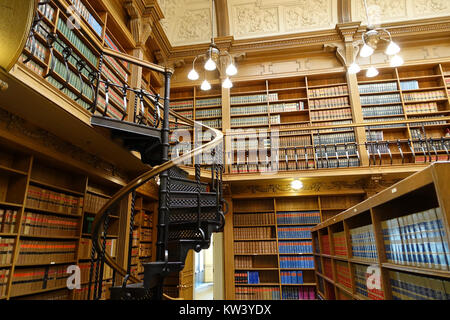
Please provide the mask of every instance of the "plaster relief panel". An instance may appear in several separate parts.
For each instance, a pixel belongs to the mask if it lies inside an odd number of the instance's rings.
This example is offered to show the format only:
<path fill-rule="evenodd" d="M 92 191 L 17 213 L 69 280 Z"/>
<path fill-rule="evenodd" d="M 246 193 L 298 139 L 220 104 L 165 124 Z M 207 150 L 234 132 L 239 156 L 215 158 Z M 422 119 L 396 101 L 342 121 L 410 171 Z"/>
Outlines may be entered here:
<path fill-rule="evenodd" d="M 237 39 L 241 39 L 268 36 L 274 36 L 283 34 L 296 33 L 327 29 L 333 29 L 338 20 L 337 15 L 337 1 L 333 0 L 271 0 L 228 0 L 228 8 L 229 12 L 231 33 Z"/>
<path fill-rule="evenodd" d="M 165 18 L 161 20 L 161 24 L 172 46 L 177 46 L 210 42 L 211 36 L 211 7 L 212 5 L 210 0 L 157 0 L 160 6 Z M 215 30 L 216 33 L 216 26 L 214 26 Z"/>
<path fill-rule="evenodd" d="M 373 0 L 367 0 L 369 15 L 372 24 L 379 25 L 383 23 L 394 22 L 427 18 L 446 16 L 450 14 L 450 1 L 446 0 Z M 364 7 L 363 0 L 351 0 L 353 21 L 362 21 L 363 24 L 367 24 L 366 12 Z"/>

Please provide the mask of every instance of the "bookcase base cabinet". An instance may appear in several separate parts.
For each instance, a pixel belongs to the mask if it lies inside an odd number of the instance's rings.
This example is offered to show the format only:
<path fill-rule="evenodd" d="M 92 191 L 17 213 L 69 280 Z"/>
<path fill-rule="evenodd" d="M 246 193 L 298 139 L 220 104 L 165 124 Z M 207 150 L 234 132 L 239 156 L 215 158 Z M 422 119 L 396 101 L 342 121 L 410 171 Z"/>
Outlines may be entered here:
<path fill-rule="evenodd" d="M 317 291 L 325 299 L 346 300 L 350 299 L 367 300 L 450 300 L 450 224 L 450 162 L 439 162 L 395 184 L 389 188 L 313 228 L 312 233 L 315 261 L 315 276 L 317 280 Z"/>

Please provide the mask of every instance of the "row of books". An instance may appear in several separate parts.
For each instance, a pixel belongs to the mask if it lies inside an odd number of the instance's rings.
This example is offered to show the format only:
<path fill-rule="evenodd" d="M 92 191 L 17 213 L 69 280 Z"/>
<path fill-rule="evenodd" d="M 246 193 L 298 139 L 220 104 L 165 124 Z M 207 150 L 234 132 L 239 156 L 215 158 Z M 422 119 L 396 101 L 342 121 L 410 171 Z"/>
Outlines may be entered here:
<path fill-rule="evenodd" d="M 302 161 L 292 162 L 292 161 L 287 163 L 285 162 L 281 162 L 277 163 L 277 170 L 280 171 L 285 171 L 302 170 L 313 169 L 314 167 L 314 161 L 307 161 L 309 162 Z"/>
<path fill-rule="evenodd" d="M 259 273 L 258 271 L 248 271 L 246 272 L 235 272 L 235 283 L 238 284 L 260 284 Z"/>
<path fill-rule="evenodd" d="M 231 144 L 232 146 L 232 150 L 252 149 L 265 148 L 270 148 L 271 146 L 271 140 L 268 138 L 263 139 L 262 141 L 257 141 L 260 140 L 255 138 L 253 139 L 246 140 L 240 139 L 236 140 L 238 141 L 232 140 Z"/>
<path fill-rule="evenodd" d="M 272 93 L 270 94 L 251 95 L 245 96 L 232 96 L 230 100 L 231 105 L 232 104 L 239 104 L 252 103 L 276 101 L 278 100 L 278 93 Z"/>
<path fill-rule="evenodd" d="M 13 255 L 15 240 L 14 238 L 0 238 L 0 266 L 11 264 Z"/>
<path fill-rule="evenodd" d="M 357 85 L 360 93 L 380 93 L 399 90 L 398 89 L 398 87 L 397 82 L 386 82 L 382 83 L 364 84 Z"/>
<path fill-rule="evenodd" d="M 205 99 L 197 99 L 196 102 L 196 107 L 205 107 L 216 106 L 220 106 L 222 103 L 222 99 L 220 98 L 209 98 Z"/>
<path fill-rule="evenodd" d="M 108 200 L 108 198 L 106 198 L 89 193 L 87 193 L 85 199 L 85 211 L 91 212 L 93 213 L 97 213 L 101 208 Z"/>
<path fill-rule="evenodd" d="M 376 262 L 378 257 L 375 238 L 372 224 L 352 229 L 350 229 L 350 234 L 352 250 L 352 257 L 367 261 L 371 261 Z"/>
<path fill-rule="evenodd" d="M 127 103 L 126 105 L 122 94 L 119 95 L 114 87 L 105 85 L 107 84 L 101 82 L 100 85 L 100 90 L 99 90 L 102 96 L 104 96 L 105 100 L 105 101 L 98 104 L 103 108 L 106 104 L 106 98 L 108 101 L 108 108 L 111 108 L 111 104 L 112 102 L 115 106 L 115 107 L 119 108 L 123 110 L 126 110 Z M 107 86 L 109 91 L 106 91 Z"/>
<path fill-rule="evenodd" d="M 65 287 L 69 276 L 67 272 L 67 265 L 63 265 L 59 266 L 53 266 L 30 268 L 21 268 L 14 271 L 11 287 L 10 295 L 13 296 L 21 295 L 42 290 Z"/>
<path fill-rule="evenodd" d="M 408 81 L 401 81 L 400 84 L 401 90 L 415 90 L 419 89 L 419 82 L 416 80 L 412 80 Z"/>
<path fill-rule="evenodd" d="M 376 105 L 392 103 L 402 103 L 400 94 L 380 94 L 382 95 L 378 95 L 362 96 L 360 98 L 361 104 L 362 106 L 367 105 Z"/>
<path fill-rule="evenodd" d="M 44 62 L 46 59 L 48 54 L 48 50 L 45 45 L 40 42 L 36 37 L 29 37 L 27 41 L 25 48 L 35 57 Z"/>
<path fill-rule="evenodd" d="M 240 286 L 236 286 L 235 290 L 236 300 L 280 300 L 280 287 L 262 286 L 256 287 Z"/>
<path fill-rule="evenodd" d="M 21 239 L 19 246 L 19 255 L 16 263 L 19 265 L 36 264 L 52 264 L 57 263 L 72 262 L 75 260 L 77 245 L 75 241 L 58 241 L 36 240 L 27 240 Z"/>
<path fill-rule="evenodd" d="M 384 132 L 382 131 L 370 131 L 370 134 L 369 131 L 366 131 L 366 135 L 367 141 L 384 141 Z"/>
<path fill-rule="evenodd" d="M 319 111 L 315 111 L 315 112 L 311 111 L 310 114 L 311 121 L 333 120 L 338 119 L 348 118 L 352 118 L 352 112 L 350 108 L 346 108 L 348 109 L 336 109 Z"/>
<path fill-rule="evenodd" d="M 321 252 L 322 254 L 331 255 L 331 252 L 330 239 L 328 234 L 322 234 L 324 235 L 320 235 L 321 245 Z"/>
<path fill-rule="evenodd" d="M 232 118 L 231 121 L 231 126 L 234 127 L 253 125 L 262 125 L 275 124 L 279 124 L 281 120 L 281 119 L 280 115 L 271 115 L 270 117 L 266 116 L 249 117 L 237 118 Z"/>
<path fill-rule="evenodd" d="M 73 237 L 78 236 L 79 230 L 80 225 L 79 224 L 80 220 L 75 218 L 67 217 L 60 217 L 25 211 L 24 213 L 24 217 L 22 220 L 22 235 L 41 236 L 57 237 L 58 236 Z"/>
<path fill-rule="evenodd" d="M 277 212 L 277 223 L 282 225 L 287 224 L 301 225 L 304 224 L 315 224 L 320 223 L 320 212 L 318 211 L 303 211 L 301 212 Z"/>
<path fill-rule="evenodd" d="M 76 94 L 68 88 L 60 89 L 61 93 L 62 92 L 79 105 L 88 110 L 91 106 L 91 104 L 89 104 L 85 101 L 82 99 L 75 100 L 78 98 L 78 95 Z M 55 87 L 57 88 L 61 88 L 62 87 L 62 83 L 58 80 L 51 76 L 49 76 L 45 79 Z M 43 75 L 43 70 L 42 73 L 38 73 L 42 75 Z"/>
<path fill-rule="evenodd" d="M 234 226 L 245 226 L 249 225 L 249 226 L 257 224 L 260 225 L 271 225 L 275 224 L 275 217 L 274 213 L 251 213 L 249 214 L 233 214 L 233 222 Z M 239 208 L 235 208 L 235 210 L 239 210 Z"/>
<path fill-rule="evenodd" d="M 123 113 L 118 109 L 122 110 L 117 104 L 116 99 L 117 98 L 112 98 L 114 99 L 109 99 L 108 104 L 107 112 L 107 116 L 111 117 L 115 119 L 122 119 L 123 115 Z M 98 95 L 97 106 L 96 115 L 100 115 L 103 116 L 103 111 L 105 109 L 106 105 L 106 100 L 104 96 L 100 95 Z M 112 102 L 116 103 L 115 105 L 111 104 L 111 102 Z M 108 94 L 109 97 L 112 97 L 112 95 Z M 100 91 L 102 93 L 103 93 L 101 89 Z M 98 109 L 100 107 L 102 110 Z"/>
<path fill-rule="evenodd" d="M 335 260 L 336 272 L 336 277 L 337 282 L 341 284 L 347 288 L 351 289 L 352 287 L 351 275 L 349 266 L 347 262 L 339 261 Z"/>
<path fill-rule="evenodd" d="M 426 276 L 401 272 L 395 271 L 389 271 L 389 282 L 391 286 L 393 300 L 450 300 L 450 280 L 433 278 Z"/>
<path fill-rule="evenodd" d="M 33 60 L 31 60 L 26 63 L 25 64 L 26 67 L 31 70 L 35 73 L 41 76 L 45 75 L 44 74 L 44 68 Z M 23 63 L 26 59 L 27 61 L 27 56 L 24 54 L 22 54 L 20 58 L 20 61 Z"/>
<path fill-rule="evenodd" d="M 41 188 L 36 186 L 30 185 L 27 192 L 27 207 L 39 209 L 48 210 L 60 213 L 77 214 L 81 214 L 83 205 L 83 199 L 82 197 L 54 191 L 47 189 Z"/>
<path fill-rule="evenodd" d="M 385 106 L 369 107 L 365 107 L 362 109 L 364 118 L 365 117 L 386 116 L 391 115 L 403 115 L 403 109 L 401 105 L 393 105 L 391 106 Z"/>
<path fill-rule="evenodd" d="M 266 241 L 258 242 L 252 241 L 250 242 L 234 242 L 234 253 L 237 254 L 277 254 L 278 250 L 277 249 L 277 245 L 276 241 Z"/>
<path fill-rule="evenodd" d="M 185 100 L 181 101 L 171 101 L 170 103 L 170 107 L 175 110 L 177 109 L 192 108 L 193 108 L 194 105 L 193 100 Z"/>
<path fill-rule="evenodd" d="M 195 114 L 196 118 L 196 119 L 206 117 L 221 117 L 222 115 L 222 109 L 216 108 L 214 109 L 204 109 L 196 110 Z"/>
<path fill-rule="evenodd" d="M 419 92 L 409 93 L 404 93 L 403 95 L 405 102 L 416 101 L 430 100 L 445 99 L 447 98 L 446 92 L 443 90 L 434 90 L 430 91 Z"/>
<path fill-rule="evenodd" d="M 342 86 L 329 87 L 314 89 L 309 89 L 309 96 L 310 98 L 314 98 L 330 96 L 347 95 L 348 93 L 348 89 L 347 85 L 340 85 Z"/>
<path fill-rule="evenodd" d="M 382 118 L 376 118 L 364 119 L 364 122 L 367 123 L 386 122 L 391 121 L 403 121 L 406 119 L 403 117 L 392 117 L 386 118 L 380 117 Z M 402 127 L 406 128 L 407 124 L 387 124 L 383 125 L 370 125 L 371 130 L 378 129 L 397 128 Z"/>
<path fill-rule="evenodd" d="M 311 238 L 311 227 L 279 227 L 278 230 L 278 238 L 281 239 L 303 238 Z"/>
<path fill-rule="evenodd" d="M 279 140 L 279 147 L 283 148 L 284 147 L 290 147 L 311 146 L 311 137 L 310 135 L 306 136 L 298 136 L 280 137 Z"/>
<path fill-rule="evenodd" d="M 411 104 L 405 105 L 405 110 L 407 114 L 424 113 L 429 113 L 438 112 L 438 106 L 436 102 L 428 102 L 430 103 Z"/>
<path fill-rule="evenodd" d="M 356 137 L 354 132 L 348 132 L 346 133 L 341 133 L 318 135 L 313 135 L 313 141 L 315 145 L 335 144 L 340 143 L 349 143 L 354 142 L 356 141 Z"/>
<path fill-rule="evenodd" d="M 246 106 L 232 107 L 230 108 L 231 116 L 242 115 L 247 115 L 263 113 L 268 113 L 268 109 L 267 104 L 263 105 L 254 105 Z"/>
<path fill-rule="evenodd" d="M 89 289 L 89 284 L 83 284 L 85 285 L 81 285 L 81 289 L 76 289 L 75 288 L 73 298 L 74 296 L 74 300 L 91 300 L 93 299 L 94 291 L 94 284 L 90 285 L 90 290 Z M 112 285 L 111 281 L 106 282 L 104 281 L 102 282 L 100 298 L 104 300 L 109 298 L 109 289 Z M 89 292 L 90 292 L 90 296 L 89 297 Z"/>
<path fill-rule="evenodd" d="M 292 270 L 294 271 L 281 271 L 280 274 L 281 280 L 281 284 L 303 284 L 303 272 L 298 270 L 296 271 Z"/>
<path fill-rule="evenodd" d="M 334 253 L 334 255 L 338 256 L 347 257 L 348 253 L 346 241 L 345 232 L 339 232 L 337 233 L 333 233 Z"/>
<path fill-rule="evenodd" d="M 253 259 L 251 256 L 235 256 L 234 259 L 235 265 L 235 269 L 250 268 L 254 268 Z"/>
<path fill-rule="evenodd" d="M 305 110 L 305 103 L 302 101 L 298 102 L 290 103 L 283 103 L 271 104 L 269 105 L 269 109 L 270 113 L 287 112 L 293 112 L 298 111 Z"/>
<path fill-rule="evenodd" d="M 152 229 L 145 228 L 141 228 L 140 231 L 140 241 L 152 241 Z"/>
<path fill-rule="evenodd" d="M 311 254 L 313 253 L 312 248 L 312 242 L 308 241 L 290 241 L 292 242 L 279 241 L 278 246 L 279 244 L 279 252 L 280 254 L 285 253 L 292 253 L 299 254 L 297 253 L 306 254 Z"/>
<path fill-rule="evenodd" d="M 53 7 L 46 3 L 41 3 L 43 4 L 39 4 L 38 7 L 37 7 L 41 14 L 47 18 L 48 20 L 53 21 L 55 15 L 55 11 Z M 45 1 L 40 1 L 40 3 L 43 2 Z"/>
<path fill-rule="evenodd" d="M 136 224 L 142 227 L 150 227 L 150 229 L 153 225 L 152 217 L 152 213 L 148 213 L 147 211 L 140 210 L 140 211 L 136 213 L 134 219 Z"/>
<path fill-rule="evenodd" d="M 221 128 L 222 126 L 222 119 L 214 119 L 210 120 L 205 120 L 197 121 L 207 126 L 214 128 Z"/>
<path fill-rule="evenodd" d="M 7 209 L 0 208 L 0 233 L 13 233 L 15 232 L 15 228 L 17 221 L 18 216 L 18 212 L 17 210 Z"/>
<path fill-rule="evenodd" d="M 107 64 L 103 64 L 102 67 L 102 74 L 106 79 L 108 81 L 111 83 L 122 86 L 124 83 L 124 81 L 118 77 L 116 75 L 108 66 Z M 127 74 L 125 72 L 124 79 L 128 78 L 127 77 Z"/>
<path fill-rule="evenodd" d="M 347 97 L 340 97 L 342 98 L 326 99 L 314 100 L 310 102 L 309 107 L 310 105 L 310 110 L 320 109 L 329 108 L 350 108 L 349 98 Z"/>
<path fill-rule="evenodd" d="M 360 165 L 360 161 L 358 158 L 342 159 L 336 160 L 338 159 L 330 159 L 326 160 L 324 155 L 322 156 L 321 157 L 319 153 L 320 160 L 317 160 L 317 167 L 318 169 L 325 168 L 332 168 L 353 167 L 359 167 Z"/>
<path fill-rule="evenodd" d="M 320 145 L 315 147 L 315 154 L 319 157 L 326 157 L 325 154 L 328 156 L 336 156 L 336 155 L 344 157 L 348 154 L 349 156 L 358 154 L 357 153 L 357 148 L 356 144 L 350 144 L 346 149 L 345 145 L 336 145 L 322 146 Z"/>
<path fill-rule="evenodd" d="M 64 19 L 58 19 L 57 28 L 67 39 L 67 40 L 75 46 L 78 50 L 92 65 L 96 66 L 98 61 L 98 58 L 92 51 L 78 36 L 74 31 L 74 30 L 69 28 L 67 24 L 62 20 Z"/>
<path fill-rule="evenodd" d="M 105 60 L 111 68 L 115 70 L 117 74 L 119 74 L 122 80 L 116 83 L 128 82 L 128 73 L 126 67 L 116 59 L 112 57 L 105 55 L 104 58 Z M 102 65 L 102 69 L 103 71 L 103 67 L 107 65 L 105 64 Z"/>
<path fill-rule="evenodd" d="M 94 30 L 101 38 L 102 32 L 102 27 L 99 23 L 89 11 L 86 7 L 82 2 L 81 0 L 69 0 L 72 4 L 77 13 L 83 17 L 86 21 Z"/>
<path fill-rule="evenodd" d="M 72 52 L 72 53 L 68 58 L 69 65 L 70 63 L 74 69 L 77 65 L 77 61 L 84 60 L 80 58 L 76 53 Z M 61 42 L 55 42 L 54 45 L 54 49 L 58 52 L 63 56 L 64 56 L 64 52 L 65 48 L 59 43 Z M 86 67 L 81 70 L 81 74 L 82 74 L 89 78 L 90 74 L 92 71 L 90 67 L 86 65 Z"/>
<path fill-rule="evenodd" d="M 234 238 L 237 239 L 269 239 L 273 238 L 272 227 L 259 227 L 255 228 L 236 228 L 233 230 Z"/>
<path fill-rule="evenodd" d="M 92 240 L 89 238 L 81 238 L 78 250 L 78 258 L 81 259 L 89 259 L 91 258 L 92 246 Z M 115 257 L 116 255 L 117 243 L 117 239 L 107 239 L 105 245 L 105 252 L 107 252 L 110 256 Z"/>
<path fill-rule="evenodd" d="M 315 288 L 313 287 L 284 287 L 282 291 L 282 299 L 285 300 L 316 300 L 315 292 Z"/>
<path fill-rule="evenodd" d="M 139 246 L 139 256 L 142 257 L 148 257 L 152 255 L 152 244 L 150 243 L 140 243 Z"/>
<path fill-rule="evenodd" d="M 10 269 L 0 269 L 0 298 L 6 296 L 8 283 L 9 281 Z"/>
<path fill-rule="evenodd" d="M 388 220 L 382 222 L 382 227 L 387 261 L 392 263 L 440 270 L 450 270 L 450 254 L 447 235 L 445 231 L 442 213 L 440 208 L 436 208 Z"/>
<path fill-rule="evenodd" d="M 331 259 L 325 258 L 323 258 L 322 261 L 323 261 L 323 265 L 324 275 L 329 278 L 332 279 L 333 279 L 333 271 Z"/>
<path fill-rule="evenodd" d="M 314 258 L 311 256 L 300 257 L 286 256 L 281 256 L 279 257 L 280 261 L 280 268 L 293 268 L 310 269 L 314 268 Z"/>

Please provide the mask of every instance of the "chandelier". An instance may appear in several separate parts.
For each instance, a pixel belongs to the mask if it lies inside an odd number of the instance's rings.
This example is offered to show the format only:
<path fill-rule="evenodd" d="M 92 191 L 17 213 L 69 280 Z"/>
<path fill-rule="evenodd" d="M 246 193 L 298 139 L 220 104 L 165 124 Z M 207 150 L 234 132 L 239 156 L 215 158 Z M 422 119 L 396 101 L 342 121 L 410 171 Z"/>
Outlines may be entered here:
<path fill-rule="evenodd" d="M 211 85 L 208 81 L 206 75 L 206 71 L 215 71 L 221 57 L 220 52 L 214 41 L 214 0 L 212 0 L 211 28 L 212 30 L 211 34 L 212 34 L 211 42 L 208 49 L 206 53 L 196 56 L 193 62 L 193 66 L 192 70 L 188 73 L 188 79 L 194 81 L 198 80 L 200 76 L 199 75 L 195 68 L 195 64 L 198 58 L 204 58 L 204 71 L 205 78 L 201 85 L 202 90 L 206 91 L 211 89 Z M 227 76 L 221 85 L 225 88 L 231 88 L 233 85 L 229 77 L 236 75 L 238 71 L 234 63 L 232 56 L 226 51 L 225 52 L 229 58 L 230 62 L 227 67 L 225 72 Z"/>
<path fill-rule="evenodd" d="M 401 50 L 400 48 L 392 39 L 391 33 L 387 30 L 383 28 L 377 28 L 372 24 L 369 16 L 369 12 L 367 4 L 367 0 L 363 0 L 364 5 L 366 13 L 368 24 L 368 31 L 363 34 L 362 39 L 363 45 L 359 53 L 360 57 L 365 58 L 371 57 L 374 53 L 380 43 L 385 41 L 388 45 L 384 53 L 390 57 L 390 67 L 397 67 L 403 65 L 404 61 L 402 57 L 398 55 Z M 350 66 L 348 70 L 349 74 L 354 74 L 358 73 L 362 70 L 357 63 L 353 62 Z M 375 77 L 380 73 L 374 66 L 370 66 L 366 73 L 366 77 Z"/>

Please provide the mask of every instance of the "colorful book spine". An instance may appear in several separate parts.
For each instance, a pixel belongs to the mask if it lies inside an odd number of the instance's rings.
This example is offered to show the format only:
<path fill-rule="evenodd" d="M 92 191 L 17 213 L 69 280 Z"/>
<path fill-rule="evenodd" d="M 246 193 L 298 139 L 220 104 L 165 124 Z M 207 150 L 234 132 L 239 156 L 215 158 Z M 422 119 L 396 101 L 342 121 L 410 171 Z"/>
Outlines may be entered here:
<path fill-rule="evenodd" d="M 341 85 L 343 86 L 325 87 L 326 88 L 310 89 L 308 90 L 310 99 L 311 98 L 315 98 L 332 96 L 347 95 L 348 93 L 348 87 L 345 85 Z"/>
<path fill-rule="evenodd" d="M 278 99 L 278 93 L 274 93 L 270 94 L 251 95 L 247 96 L 232 96 L 230 100 L 231 105 L 232 104 L 242 104 L 249 103 L 268 102 L 277 101 Z"/>
<path fill-rule="evenodd" d="M 250 226 L 255 224 L 266 225 L 271 225 L 275 224 L 275 215 L 272 213 L 253 213 L 249 214 L 234 214 L 233 217 L 233 223 L 236 227 L 236 225 L 241 226 Z"/>
<path fill-rule="evenodd" d="M 351 275 L 349 266 L 347 262 L 339 261 L 335 260 L 337 282 L 341 284 L 347 288 L 351 289 L 352 287 L 351 279 Z"/>
<path fill-rule="evenodd" d="M 58 236 L 73 237 L 77 236 L 79 229 L 79 219 L 75 218 L 65 217 L 59 217 L 46 215 L 32 212 L 24 212 L 24 216 L 22 224 L 22 235 L 41 236 Z"/>
<path fill-rule="evenodd" d="M 372 225 L 368 225 L 362 227 L 351 229 L 350 232 L 352 251 L 352 257 L 360 259 L 367 261 L 371 261 L 376 262 L 378 259 L 378 255 L 375 243 L 375 239 Z"/>
<path fill-rule="evenodd" d="M 403 115 L 403 109 L 401 105 L 393 105 L 391 106 L 367 107 L 362 108 L 364 118 L 365 117 L 375 117 L 382 116 L 399 115 Z"/>
<path fill-rule="evenodd" d="M 303 284 L 303 275 L 302 271 L 296 270 L 292 270 L 290 271 L 282 271 L 280 272 L 281 280 L 281 284 Z"/>
<path fill-rule="evenodd" d="M 431 278 L 426 276 L 394 271 L 389 271 L 389 280 L 391 287 L 393 300 L 450 300 L 450 281 L 446 279 Z"/>
<path fill-rule="evenodd" d="M 352 117 L 352 112 L 350 108 L 345 108 L 347 109 L 336 109 L 317 111 L 310 111 L 310 115 L 311 121 L 317 121 L 332 120 L 347 119 L 351 119 Z"/>
<path fill-rule="evenodd" d="M 280 225 L 287 224 L 295 224 L 299 225 L 306 224 L 315 224 L 320 223 L 320 212 L 318 211 L 288 212 L 285 212 L 279 211 L 281 212 L 277 212 L 277 223 Z"/>
<path fill-rule="evenodd" d="M 393 91 L 397 91 L 398 89 L 397 82 L 384 82 L 384 83 L 364 84 L 359 85 L 358 87 L 361 94 L 374 93 L 380 93 Z"/>
<path fill-rule="evenodd" d="M 366 297 L 372 300 L 384 300 L 384 294 L 382 282 L 376 279 L 374 281 L 374 274 L 370 273 L 370 266 L 361 265 L 353 264 L 353 270 L 355 278 L 355 288 L 356 294 Z"/>
<path fill-rule="evenodd" d="M 280 287 L 264 286 L 255 287 L 241 286 L 236 286 L 235 291 L 236 299 L 239 300 L 280 300 Z"/>
<path fill-rule="evenodd" d="M 78 14 L 84 18 L 88 25 L 90 25 L 97 34 L 97 35 L 101 37 L 102 33 L 102 27 L 95 17 L 90 13 L 86 6 L 83 4 L 81 0 L 69 0 L 72 4 L 72 6 Z"/>
<path fill-rule="evenodd" d="M 76 242 L 70 241 L 55 241 L 33 240 L 21 240 L 20 245 L 18 258 L 16 263 L 19 265 L 36 264 L 49 264 L 69 262 L 73 262 L 75 259 L 77 245 Z"/>
<path fill-rule="evenodd" d="M 450 254 L 447 235 L 443 226 L 443 220 L 440 208 L 436 208 L 393 219 L 387 220 L 382 222 L 382 228 L 387 261 L 391 263 L 448 271 L 449 269 Z"/>
<path fill-rule="evenodd" d="M 323 258 L 323 265 L 324 275 L 330 279 L 333 279 L 333 271 L 331 259 L 325 258 Z"/>
<path fill-rule="evenodd" d="M 81 214 L 83 205 L 85 200 L 81 197 L 53 191 L 48 189 L 38 187 L 30 185 L 27 192 L 27 201 L 26 205 L 30 208 L 41 209 L 62 213 L 77 214 Z"/>
<path fill-rule="evenodd" d="M 222 115 L 222 109 L 215 108 L 217 109 L 204 109 L 196 110 L 195 115 L 196 115 L 196 119 L 208 117 L 221 117 Z"/>
<path fill-rule="evenodd" d="M 14 238 L 0 238 L 0 267 L 6 265 L 8 265 L 12 263 L 13 252 L 14 248 L 15 240 Z"/>
<path fill-rule="evenodd" d="M 18 221 L 19 214 L 17 210 L 0 208 L 0 233 L 10 234 L 14 233 L 16 229 L 16 225 Z"/>
<path fill-rule="evenodd" d="M 348 256 L 347 245 L 346 241 L 345 232 L 341 232 L 337 233 L 333 233 L 334 250 L 334 254 L 337 256 L 346 257 Z"/>
<path fill-rule="evenodd" d="M 206 99 L 197 99 L 196 102 L 196 107 L 204 107 L 217 106 L 221 106 L 222 102 L 222 99 L 220 98 L 210 98 Z"/>
<path fill-rule="evenodd" d="M 326 235 L 322 235 L 320 236 L 321 240 L 322 248 L 322 254 L 332 255 L 331 254 L 331 249 L 329 236 L 327 233 Z"/>
<path fill-rule="evenodd" d="M 283 239 L 287 239 L 300 238 L 304 239 L 305 238 L 311 238 L 311 227 L 279 227 L 278 230 L 278 238 Z"/>
<path fill-rule="evenodd" d="M 260 242 L 250 241 L 248 242 L 234 242 L 234 253 L 237 254 L 276 254 L 278 253 L 276 241 L 264 241 Z"/>
<path fill-rule="evenodd" d="M 378 105 L 387 104 L 398 103 L 402 103 L 401 99 L 400 94 L 382 94 L 378 95 L 374 95 L 362 96 L 360 97 L 362 106 L 367 105 Z"/>
<path fill-rule="evenodd" d="M 434 90 L 430 91 L 419 92 L 409 93 L 404 93 L 403 95 L 405 102 L 418 101 L 433 100 L 446 99 L 446 94 L 444 90 Z"/>
<path fill-rule="evenodd" d="M 311 256 L 304 256 L 300 257 L 290 256 L 284 256 L 280 255 L 280 268 L 285 269 L 295 268 L 306 269 L 313 269 L 314 267 L 314 258 Z"/>
<path fill-rule="evenodd" d="M 273 238 L 272 233 L 272 228 L 270 227 L 257 227 L 253 228 L 235 228 L 234 231 L 234 238 L 237 239 L 269 239 Z"/>
<path fill-rule="evenodd" d="M 349 99 L 348 97 L 342 97 L 340 98 L 326 99 L 312 100 L 309 105 L 310 110 L 324 109 L 331 108 L 331 109 L 336 108 L 350 108 L 350 104 Z"/>
<path fill-rule="evenodd" d="M 282 299 L 285 300 L 316 300 L 315 291 L 314 287 L 283 287 L 282 292 Z"/>
<path fill-rule="evenodd" d="M 8 281 L 9 283 L 10 270 L 11 269 L 0 269 L 0 298 L 6 296 Z"/>
<path fill-rule="evenodd" d="M 313 136 L 313 140 L 315 145 L 334 144 L 349 143 L 354 142 L 356 141 L 356 137 L 354 132 L 350 132 L 348 133 L 326 134 L 321 134 L 320 136 L 315 134 Z"/>
<path fill-rule="evenodd" d="M 285 254 L 289 253 L 302 254 L 311 254 L 313 253 L 312 248 L 312 242 L 308 241 L 280 241 L 278 242 L 279 248 L 279 252 L 280 254 L 285 253 Z"/>

